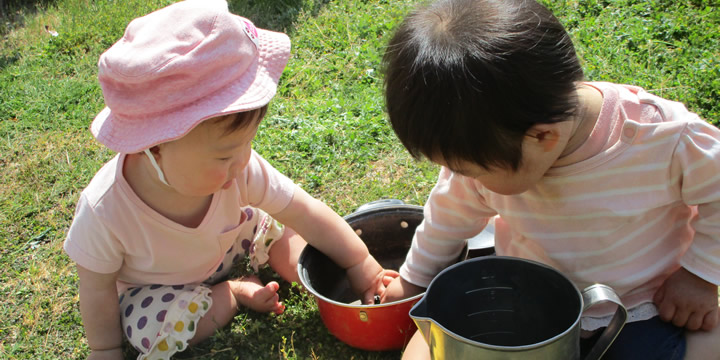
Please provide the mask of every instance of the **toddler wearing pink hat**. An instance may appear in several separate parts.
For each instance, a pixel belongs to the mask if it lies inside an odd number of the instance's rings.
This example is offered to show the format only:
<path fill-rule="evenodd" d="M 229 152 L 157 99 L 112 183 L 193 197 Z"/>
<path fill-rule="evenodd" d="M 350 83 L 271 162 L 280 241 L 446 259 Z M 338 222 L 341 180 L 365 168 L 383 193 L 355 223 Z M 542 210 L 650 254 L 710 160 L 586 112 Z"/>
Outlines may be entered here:
<path fill-rule="evenodd" d="M 310 196 L 251 149 L 251 144 L 289 56 L 290 44 L 287 35 L 255 28 L 251 21 L 230 13 L 224 0 L 205 1 L 189 0 L 172 5 L 130 22 L 123 37 L 99 58 L 99 78 L 107 107 L 92 121 L 92 135 L 118 155 L 102 167 L 82 193 L 63 249 L 78 264 L 80 307 L 92 358 L 122 358 L 121 344 L 124 336 L 140 353 L 139 359 L 164 359 L 209 336 L 232 319 L 240 305 L 256 311 L 282 313 L 284 307 L 278 298 L 278 282 L 263 283 L 255 276 L 224 280 L 233 264 L 246 255 L 254 268 L 267 263 L 287 281 L 297 281 L 296 265 L 306 239 L 346 269 L 352 285 L 367 303 L 384 291 L 384 275 L 398 275 L 382 269 L 347 223 L 326 205 Z"/>

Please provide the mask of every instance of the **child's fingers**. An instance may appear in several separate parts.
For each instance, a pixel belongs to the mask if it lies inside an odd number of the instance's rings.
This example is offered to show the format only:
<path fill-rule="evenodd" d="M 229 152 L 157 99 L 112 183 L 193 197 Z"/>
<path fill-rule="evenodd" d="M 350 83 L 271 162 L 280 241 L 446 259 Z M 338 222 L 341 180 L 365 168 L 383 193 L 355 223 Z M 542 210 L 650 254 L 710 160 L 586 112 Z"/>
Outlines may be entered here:
<path fill-rule="evenodd" d="M 686 323 L 685 328 L 693 331 L 698 330 L 703 326 L 705 314 L 704 313 L 700 313 L 694 312 L 688 318 Z"/>
<path fill-rule="evenodd" d="M 675 315 L 675 313 L 676 309 L 674 305 L 670 303 L 665 302 L 663 303 L 656 304 L 658 305 L 658 309 L 659 315 L 662 320 L 666 322 L 672 322 Z"/>
<path fill-rule="evenodd" d="M 368 293 L 365 293 L 363 297 L 363 304 L 367 305 L 371 305 L 374 304 L 374 293 L 372 292 Z"/>
<path fill-rule="evenodd" d="M 384 286 L 388 286 L 390 282 L 392 282 L 394 279 L 399 277 L 400 275 L 399 273 L 393 270 L 385 270 L 383 274 L 382 281 L 382 282 Z"/>
<path fill-rule="evenodd" d="M 389 276 L 393 278 L 401 276 L 400 275 L 397 271 L 391 270 L 385 270 L 384 272 L 384 276 Z"/>
<path fill-rule="evenodd" d="M 704 317 L 703 319 L 703 323 L 701 327 L 702 330 L 706 331 L 710 331 L 714 329 L 720 322 L 720 310 L 719 312 L 717 308 L 715 311 L 708 312 Z"/>
<path fill-rule="evenodd" d="M 691 314 L 688 310 L 681 308 L 676 308 L 672 321 L 673 325 L 677 326 L 678 327 L 686 327 Z"/>

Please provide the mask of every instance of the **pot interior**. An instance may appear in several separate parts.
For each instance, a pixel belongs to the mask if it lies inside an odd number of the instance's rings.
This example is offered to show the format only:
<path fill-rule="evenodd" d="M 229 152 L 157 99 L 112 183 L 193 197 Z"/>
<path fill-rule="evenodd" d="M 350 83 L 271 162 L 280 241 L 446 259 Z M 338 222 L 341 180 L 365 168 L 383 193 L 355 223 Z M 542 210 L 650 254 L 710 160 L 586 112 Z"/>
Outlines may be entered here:
<path fill-rule="evenodd" d="M 403 263 L 411 244 L 415 229 L 423 221 L 423 209 L 419 206 L 404 205 L 372 209 L 348 215 L 345 219 L 364 242 L 368 248 L 371 255 L 386 269 L 398 270 Z M 332 260 L 309 244 L 303 251 L 299 260 L 299 274 L 305 287 L 315 295 L 336 302 L 346 304 L 355 303 L 360 297 L 351 290 L 345 274 L 345 270 L 336 265 Z"/>

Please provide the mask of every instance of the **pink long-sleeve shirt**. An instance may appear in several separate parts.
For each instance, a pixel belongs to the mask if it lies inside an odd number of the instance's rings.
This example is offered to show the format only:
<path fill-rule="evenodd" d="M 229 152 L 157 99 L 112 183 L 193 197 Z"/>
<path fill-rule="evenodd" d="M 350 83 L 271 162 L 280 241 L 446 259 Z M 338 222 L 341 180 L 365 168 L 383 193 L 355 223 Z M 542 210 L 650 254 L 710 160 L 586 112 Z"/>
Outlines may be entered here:
<path fill-rule="evenodd" d="M 587 142 L 569 156 L 572 165 L 551 168 L 538 184 L 522 194 L 508 196 L 490 192 L 476 180 L 454 173 L 444 166 L 424 208 L 425 219 L 416 232 L 411 249 L 400 271 L 402 277 L 414 284 L 426 287 L 435 275 L 456 260 L 466 240 L 480 232 L 492 216 L 499 215 L 495 223 L 495 245 L 497 254 L 532 259 L 549 265 L 561 271 L 581 289 L 594 283 L 602 283 L 614 288 L 628 309 L 651 301 L 655 292 L 668 276 L 682 266 L 692 273 L 714 284 L 720 284 L 720 131 L 686 109 L 682 104 L 659 98 L 636 87 L 603 83 L 587 83 L 603 92 L 603 102 L 598 121 Z M 613 308 L 602 308 L 593 315 L 607 315 Z"/>

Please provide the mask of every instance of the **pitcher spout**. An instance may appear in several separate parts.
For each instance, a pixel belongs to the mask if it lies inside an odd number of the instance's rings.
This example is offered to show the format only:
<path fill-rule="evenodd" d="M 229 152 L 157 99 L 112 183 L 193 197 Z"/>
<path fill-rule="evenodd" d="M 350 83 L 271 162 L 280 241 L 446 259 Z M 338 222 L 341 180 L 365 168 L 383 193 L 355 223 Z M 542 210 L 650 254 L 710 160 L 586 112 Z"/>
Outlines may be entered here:
<path fill-rule="evenodd" d="M 426 297 L 424 297 L 413 306 L 409 314 L 412 319 L 421 333 L 426 343 L 430 343 L 431 328 L 432 320 L 428 317 L 426 301 Z"/>

